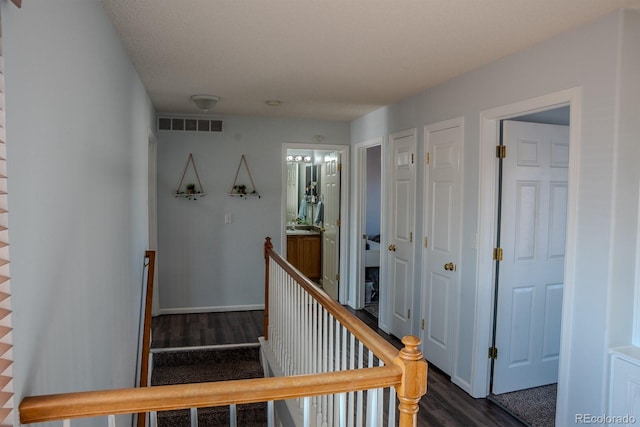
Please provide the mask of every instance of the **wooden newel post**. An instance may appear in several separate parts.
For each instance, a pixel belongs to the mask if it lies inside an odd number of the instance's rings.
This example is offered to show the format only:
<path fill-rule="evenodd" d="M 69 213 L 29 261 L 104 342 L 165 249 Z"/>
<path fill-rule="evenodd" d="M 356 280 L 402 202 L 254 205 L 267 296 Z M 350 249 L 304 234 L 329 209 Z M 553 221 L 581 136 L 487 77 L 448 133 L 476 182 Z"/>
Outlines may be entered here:
<path fill-rule="evenodd" d="M 421 342 L 416 336 L 409 336 L 405 336 L 402 340 L 404 347 L 396 358 L 395 363 L 403 368 L 403 375 L 401 384 L 396 389 L 399 402 L 399 427 L 417 427 L 417 416 L 420 398 L 426 393 L 427 385 L 427 364 L 423 357 L 422 353 L 418 347 Z"/>
<path fill-rule="evenodd" d="M 269 310 L 268 312 L 269 302 L 269 251 L 273 251 L 273 245 L 271 241 L 271 237 L 266 237 L 264 245 L 265 271 L 265 300 L 263 331 L 264 340 L 268 340 Z"/>

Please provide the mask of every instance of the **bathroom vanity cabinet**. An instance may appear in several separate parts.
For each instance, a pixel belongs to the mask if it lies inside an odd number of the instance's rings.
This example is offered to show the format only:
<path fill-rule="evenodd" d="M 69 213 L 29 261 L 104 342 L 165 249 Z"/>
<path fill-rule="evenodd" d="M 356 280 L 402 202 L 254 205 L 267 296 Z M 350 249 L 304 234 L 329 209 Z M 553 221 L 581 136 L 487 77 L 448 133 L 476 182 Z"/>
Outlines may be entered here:
<path fill-rule="evenodd" d="M 322 254 L 321 249 L 321 234 L 319 233 L 293 234 L 287 233 L 287 260 L 310 279 L 315 281 L 321 279 L 321 258 Z"/>

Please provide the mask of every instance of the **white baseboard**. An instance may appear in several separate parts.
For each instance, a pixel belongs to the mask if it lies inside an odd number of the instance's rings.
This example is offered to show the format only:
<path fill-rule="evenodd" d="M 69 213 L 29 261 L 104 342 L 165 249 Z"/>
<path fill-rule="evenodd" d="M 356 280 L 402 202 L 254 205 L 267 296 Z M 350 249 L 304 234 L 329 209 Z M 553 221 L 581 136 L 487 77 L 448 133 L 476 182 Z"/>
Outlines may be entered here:
<path fill-rule="evenodd" d="M 173 308 L 160 308 L 159 313 L 160 315 L 173 314 L 194 314 L 201 313 L 222 312 L 241 311 L 245 311 L 264 310 L 264 304 L 256 304 L 252 305 L 225 306 L 213 307 L 195 307 Z"/>

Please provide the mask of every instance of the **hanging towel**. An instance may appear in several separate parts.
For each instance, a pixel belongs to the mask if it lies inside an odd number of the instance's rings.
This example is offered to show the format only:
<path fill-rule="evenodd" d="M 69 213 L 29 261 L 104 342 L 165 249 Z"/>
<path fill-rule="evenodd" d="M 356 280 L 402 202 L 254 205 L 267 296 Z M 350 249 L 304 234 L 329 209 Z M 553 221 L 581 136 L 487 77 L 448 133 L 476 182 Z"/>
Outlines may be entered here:
<path fill-rule="evenodd" d="M 322 201 L 317 204 L 317 209 L 316 216 L 314 222 L 317 226 L 318 225 L 323 222 L 323 211 L 324 205 Z"/>
<path fill-rule="evenodd" d="M 303 199 L 300 204 L 298 215 L 298 219 L 305 219 L 307 214 L 307 204 L 305 200 Z"/>

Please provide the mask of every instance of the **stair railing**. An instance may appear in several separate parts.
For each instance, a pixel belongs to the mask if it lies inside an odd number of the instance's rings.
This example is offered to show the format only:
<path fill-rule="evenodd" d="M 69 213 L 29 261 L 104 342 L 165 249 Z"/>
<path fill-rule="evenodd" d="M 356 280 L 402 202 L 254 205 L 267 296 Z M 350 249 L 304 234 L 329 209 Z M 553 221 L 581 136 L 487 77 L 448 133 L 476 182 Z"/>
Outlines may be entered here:
<path fill-rule="evenodd" d="M 295 360 L 292 349 L 299 348 L 303 354 L 308 350 L 292 341 L 297 335 L 291 335 L 286 323 L 295 320 L 278 310 L 284 307 L 281 296 L 291 291 L 280 285 L 291 280 L 308 295 L 299 300 L 299 305 L 288 308 L 297 312 L 306 312 L 308 306 L 312 307 L 305 331 L 311 331 L 311 358 L 302 358 L 302 366 L 287 362 L 288 375 L 266 378 L 68 393 L 24 397 L 19 406 L 20 424 L 61 421 L 68 427 L 72 419 L 99 417 L 107 417 L 109 427 L 116 426 L 116 415 L 149 413 L 149 426 L 157 426 L 157 412 L 184 409 L 191 409 L 192 425 L 197 425 L 197 408 L 229 406 L 231 413 L 237 404 L 268 402 L 270 407 L 276 402 L 299 399 L 304 415 L 303 426 L 311 426 L 327 420 L 327 425 L 361 425 L 363 415 L 367 417 L 369 425 L 384 425 L 378 416 L 379 408 L 385 407 L 389 414 L 387 425 L 396 425 L 394 405 L 382 403 L 383 389 L 390 388 L 390 402 L 397 395 L 400 427 L 417 426 L 418 399 L 426 392 L 426 378 L 427 366 L 418 347 L 420 342 L 416 337 L 404 337 L 404 349 L 397 350 L 328 296 L 277 254 L 268 239 L 264 246 L 267 263 L 266 289 L 279 285 L 267 299 L 265 309 L 265 342 L 281 354 L 281 360 Z M 341 324 L 333 329 L 333 338 L 329 338 L 331 328 L 320 328 L 325 321 Z M 273 274 L 280 279 L 269 280 Z M 333 352 L 340 357 L 328 357 Z M 302 291 L 293 291 L 294 296 Z"/>
<path fill-rule="evenodd" d="M 413 335 L 401 339 L 405 347 L 399 351 L 327 294 L 273 250 L 271 239 L 267 237 L 265 244 L 265 304 L 264 337 L 261 341 L 264 357 L 272 367 L 274 374 L 289 377 L 301 375 L 345 375 L 355 373 L 366 375 L 376 372 L 395 375 L 395 379 L 385 384 L 374 385 L 358 380 L 351 384 L 350 390 L 334 389 L 330 395 L 318 395 L 298 401 L 304 420 L 303 425 L 384 425 L 395 426 L 395 394 L 399 402 L 399 423 L 401 427 L 416 426 L 419 399 L 426 391 L 427 365 L 418 347 L 421 341 Z M 384 388 L 389 388 L 387 401 L 383 401 Z M 288 407 L 287 412 L 295 412 L 295 407 Z"/>

